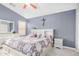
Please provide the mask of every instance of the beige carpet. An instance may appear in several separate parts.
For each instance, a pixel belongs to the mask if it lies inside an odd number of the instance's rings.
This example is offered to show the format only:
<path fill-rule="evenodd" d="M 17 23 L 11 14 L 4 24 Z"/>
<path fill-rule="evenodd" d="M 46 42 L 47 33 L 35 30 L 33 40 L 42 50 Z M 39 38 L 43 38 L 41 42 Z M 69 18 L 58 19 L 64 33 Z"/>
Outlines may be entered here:
<path fill-rule="evenodd" d="M 56 48 L 52 48 L 50 52 L 49 50 L 48 56 L 79 56 L 79 53 L 74 50 L 66 48 L 60 49 Z"/>

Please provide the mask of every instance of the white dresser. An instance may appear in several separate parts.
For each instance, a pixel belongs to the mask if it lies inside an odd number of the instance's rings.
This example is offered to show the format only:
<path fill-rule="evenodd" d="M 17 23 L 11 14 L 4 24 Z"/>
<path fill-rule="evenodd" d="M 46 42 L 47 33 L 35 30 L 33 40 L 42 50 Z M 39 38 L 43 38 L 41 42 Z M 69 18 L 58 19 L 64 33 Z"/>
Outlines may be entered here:
<path fill-rule="evenodd" d="M 54 38 L 54 47 L 59 48 L 63 48 L 63 39 L 61 38 Z"/>

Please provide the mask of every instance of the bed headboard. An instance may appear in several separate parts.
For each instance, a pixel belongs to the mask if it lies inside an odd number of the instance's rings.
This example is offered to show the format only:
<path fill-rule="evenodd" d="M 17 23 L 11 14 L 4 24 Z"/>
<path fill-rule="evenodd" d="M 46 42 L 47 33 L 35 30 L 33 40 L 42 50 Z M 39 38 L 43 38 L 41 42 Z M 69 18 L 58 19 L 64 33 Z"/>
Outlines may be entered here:
<path fill-rule="evenodd" d="M 43 34 L 44 35 L 46 33 L 48 33 L 53 36 L 51 37 L 54 37 L 54 29 L 33 29 L 32 28 L 31 33 L 35 33 L 34 32 L 39 34 Z"/>

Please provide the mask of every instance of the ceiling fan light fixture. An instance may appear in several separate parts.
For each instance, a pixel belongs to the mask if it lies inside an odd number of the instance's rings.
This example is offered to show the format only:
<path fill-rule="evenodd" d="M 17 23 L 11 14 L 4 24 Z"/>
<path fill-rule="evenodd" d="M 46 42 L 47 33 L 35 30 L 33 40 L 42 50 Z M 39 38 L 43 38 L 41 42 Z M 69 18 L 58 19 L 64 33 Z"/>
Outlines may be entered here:
<path fill-rule="evenodd" d="M 37 5 L 33 3 L 23 3 L 20 5 L 22 9 L 26 9 L 28 7 L 33 8 L 31 9 L 35 10 L 37 9 Z M 13 7 L 17 7 L 17 5 L 13 3 L 8 3 Z"/>

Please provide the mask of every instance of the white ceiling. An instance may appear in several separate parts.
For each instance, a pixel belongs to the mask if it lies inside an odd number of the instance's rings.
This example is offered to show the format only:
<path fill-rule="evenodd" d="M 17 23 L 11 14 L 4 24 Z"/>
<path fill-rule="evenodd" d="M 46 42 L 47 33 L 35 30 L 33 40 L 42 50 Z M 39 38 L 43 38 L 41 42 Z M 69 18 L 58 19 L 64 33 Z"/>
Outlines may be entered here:
<path fill-rule="evenodd" d="M 15 7 L 14 7 L 7 3 L 3 3 L 2 5 L 3 5 L 14 11 L 22 16 L 26 18 L 31 18 L 41 16 L 50 14 L 57 13 L 69 10 L 76 9 L 77 4 L 73 3 L 40 3 L 36 4 L 37 8 L 37 10 L 33 10 L 31 7 L 25 8 L 27 9 L 22 9 L 21 6 L 22 3 L 13 3 L 17 6 Z"/>

